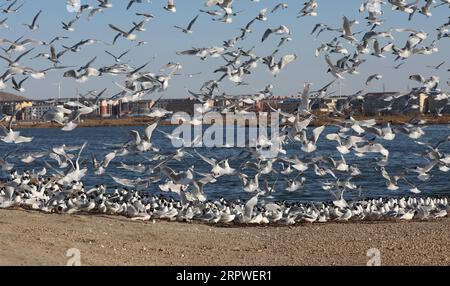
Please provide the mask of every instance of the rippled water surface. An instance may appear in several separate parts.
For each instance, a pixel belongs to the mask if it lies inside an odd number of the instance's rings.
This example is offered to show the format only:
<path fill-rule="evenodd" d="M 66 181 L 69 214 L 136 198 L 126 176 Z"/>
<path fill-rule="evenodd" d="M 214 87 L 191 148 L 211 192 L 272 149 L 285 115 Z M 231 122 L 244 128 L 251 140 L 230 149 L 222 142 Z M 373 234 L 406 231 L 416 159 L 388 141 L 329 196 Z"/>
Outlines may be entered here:
<path fill-rule="evenodd" d="M 142 133 L 145 127 L 100 127 L 98 128 L 78 128 L 71 132 L 64 132 L 58 129 L 30 129 L 22 130 L 22 135 L 35 137 L 32 142 L 18 145 L 10 145 L 0 142 L 0 154 L 5 154 L 15 149 L 20 155 L 29 152 L 46 150 L 63 144 L 70 145 L 80 145 L 84 142 L 88 143 L 86 150 L 82 156 L 82 161 L 91 168 L 91 157 L 94 153 L 99 160 L 113 148 L 107 144 L 121 144 L 130 140 L 129 131 L 134 129 Z M 399 191 L 391 191 L 386 189 L 386 182 L 381 175 L 374 160 L 377 155 L 368 155 L 362 158 L 355 157 L 352 153 L 344 156 L 348 164 L 357 164 L 363 173 L 352 181 L 362 187 L 362 196 L 369 197 L 411 195 L 407 184 L 401 183 Z M 409 138 L 400 134 L 392 141 L 377 140 L 387 148 L 390 152 L 389 164 L 386 168 L 391 176 L 407 168 L 425 165 L 428 161 L 417 155 L 427 150 L 426 146 L 416 144 Z M 276 187 L 277 191 L 273 197 L 278 200 L 301 201 L 318 201 L 329 200 L 333 197 L 321 188 L 321 183 L 332 178 L 320 178 L 315 175 L 312 166 L 305 172 L 306 182 L 304 188 L 293 193 L 289 193 L 284 190 L 286 183 L 283 178 L 275 174 L 267 178 L 270 183 L 277 180 Z M 136 178 L 136 174 L 125 170 L 116 168 L 122 161 L 127 164 L 146 163 L 145 159 L 140 156 L 117 157 L 110 165 L 105 175 L 97 176 L 90 172 L 84 179 L 85 184 L 91 186 L 101 182 L 112 188 L 116 185 L 109 175 L 125 178 Z M 251 195 L 242 193 L 242 185 L 238 175 L 219 178 L 217 183 L 206 185 L 205 191 L 209 198 L 225 197 L 229 199 L 246 199 Z M 432 177 L 430 181 L 421 183 L 412 172 L 409 176 L 414 184 L 418 184 L 422 194 L 435 196 L 450 195 L 450 173 L 443 173 L 436 168 L 430 173 Z M 177 170 L 186 170 L 190 165 L 195 165 L 195 170 L 202 172 L 209 172 L 212 167 L 196 157 L 187 156 L 182 162 L 172 161 L 169 166 Z M 450 135 L 447 125 L 428 126 L 424 129 L 426 133 L 420 140 L 424 142 L 436 142 Z M 325 139 L 323 135 L 335 131 L 331 126 L 324 131 L 319 140 L 317 155 L 329 155 L 336 159 L 340 158 L 336 148 L 336 142 L 332 142 Z M 197 151 L 209 157 L 223 158 L 239 154 L 243 149 L 231 148 L 198 148 Z M 174 150 L 170 141 L 158 132 L 154 132 L 152 140 L 162 154 L 171 154 Z M 16 158 L 10 157 L 8 161 L 15 164 L 15 169 L 32 168 L 38 169 L 44 165 L 44 159 L 56 166 L 55 161 L 46 157 L 33 162 L 30 166 L 26 166 Z M 306 155 L 299 149 L 298 144 L 294 146 L 287 146 L 288 155 L 295 153 L 301 158 Z M 450 142 L 440 145 L 441 152 L 450 154 Z M 243 161 L 239 159 L 230 162 L 232 167 L 239 168 Z M 158 128 L 170 133 L 174 127 L 160 126 Z M 149 188 L 149 192 L 158 192 L 158 185 L 153 185 Z M 359 196 L 358 192 L 347 193 L 347 197 Z M 252 177 L 255 173 L 251 170 L 244 171 Z M 344 174 L 336 175 L 344 180 L 348 177 Z M 274 169 L 280 170 L 281 165 L 277 162 Z M 8 175 L 3 171 L 2 177 Z"/>

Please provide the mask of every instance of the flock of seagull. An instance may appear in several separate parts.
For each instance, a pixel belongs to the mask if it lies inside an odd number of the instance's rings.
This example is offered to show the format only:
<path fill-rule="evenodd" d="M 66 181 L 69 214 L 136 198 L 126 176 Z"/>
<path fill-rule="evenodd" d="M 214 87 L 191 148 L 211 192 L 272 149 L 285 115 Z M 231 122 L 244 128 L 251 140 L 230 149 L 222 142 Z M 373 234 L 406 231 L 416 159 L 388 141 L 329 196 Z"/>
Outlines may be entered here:
<path fill-rule="evenodd" d="M 10 175 L 0 185 L 0 208 L 23 207 L 49 212 L 66 213 L 87 212 L 125 215 L 136 220 L 159 218 L 186 221 L 196 220 L 211 223 L 283 223 L 340 221 L 396 218 L 401 220 L 438 218 L 446 216 L 450 207 L 446 198 L 401 198 L 363 200 L 348 202 L 344 199 L 344 192 L 361 192 L 362 188 L 353 181 L 363 174 L 357 164 L 348 164 L 345 157 L 353 156 L 367 162 L 371 161 L 390 191 L 405 189 L 415 196 L 421 192 L 420 187 L 434 177 L 433 172 L 447 173 L 450 169 L 450 155 L 440 149 L 450 138 L 447 133 L 434 142 L 426 142 L 425 120 L 416 117 L 400 126 L 378 125 L 374 119 L 356 120 L 350 111 L 353 105 L 364 101 L 363 90 L 349 96 L 341 107 L 335 108 L 331 122 L 321 126 L 311 127 L 315 117 L 310 107 L 328 99 L 333 93 L 328 90 L 346 77 L 359 73 L 359 69 L 370 59 L 385 58 L 390 55 L 397 64 L 392 69 L 400 69 L 412 56 L 437 54 L 439 43 L 450 38 L 450 16 L 436 30 L 436 37 L 429 43 L 430 34 L 424 31 L 405 28 L 380 29 L 386 21 L 383 17 L 384 6 L 389 5 L 395 13 L 404 14 L 410 21 L 416 17 L 432 17 L 433 10 L 450 8 L 450 0 L 433 1 L 370 0 L 361 4 L 358 12 L 367 14 L 367 31 L 352 32 L 359 21 L 343 17 L 341 27 L 333 27 L 325 23 L 317 23 L 310 34 L 316 36 L 331 34 L 331 40 L 320 45 L 315 52 L 316 57 L 323 55 L 325 67 L 333 80 L 317 91 L 311 91 L 311 83 L 305 83 L 303 90 L 299 92 L 302 102 L 292 114 L 270 106 L 271 110 L 280 114 L 280 131 L 276 138 L 259 137 L 254 145 L 242 149 L 237 156 L 217 158 L 207 156 L 192 147 L 203 140 L 199 137 L 170 153 L 153 143 L 152 136 L 155 130 L 171 140 L 182 140 L 178 134 L 168 133 L 158 129 L 159 124 L 173 113 L 155 105 L 145 115 L 156 122 L 147 126 L 143 134 L 135 130 L 130 132 L 130 140 L 115 146 L 100 161 L 94 155 L 89 165 L 82 155 L 87 143 L 80 146 L 58 146 L 37 152 L 12 151 L 0 158 L 1 169 Z M 0 37 L 0 46 L 4 53 L 0 57 L 7 66 L 0 80 L 0 90 L 10 87 L 23 93 L 28 79 L 42 80 L 49 71 L 63 70 L 62 77 L 83 84 L 92 79 L 108 76 L 125 77 L 124 83 L 114 82 L 121 92 L 107 96 L 107 89 L 81 94 L 79 101 L 70 101 L 45 113 L 42 120 L 59 124 L 63 131 L 69 132 L 75 129 L 80 118 L 97 111 L 100 100 L 106 99 L 113 104 L 126 101 L 137 101 L 148 95 L 165 92 L 169 87 L 170 81 L 181 74 L 182 64 L 171 60 L 156 72 L 148 71 L 150 60 L 136 67 L 122 61 L 135 46 L 146 45 L 145 41 L 138 41 L 138 34 L 146 31 L 145 25 L 157 17 L 149 12 L 135 12 L 138 19 L 125 28 L 110 23 L 106 28 L 113 33 L 112 44 L 96 39 L 82 39 L 73 45 L 56 45 L 68 38 L 85 15 L 88 20 L 120 4 L 109 0 L 97 0 L 96 6 L 71 0 L 66 4 L 76 12 L 74 18 L 61 24 L 66 36 L 57 36 L 48 41 L 21 38 L 14 40 Z M 177 56 L 194 56 L 206 61 L 212 58 L 222 59 L 225 63 L 214 70 L 218 77 L 204 82 L 198 91 L 187 91 L 200 103 L 199 112 L 206 116 L 211 112 L 245 114 L 259 102 L 273 95 L 273 84 L 253 94 L 229 95 L 222 88 L 223 81 L 228 80 L 237 86 L 249 84 L 244 81 L 262 63 L 274 77 L 280 74 L 286 66 L 299 59 L 296 54 L 279 55 L 281 49 L 292 40 L 292 30 L 285 25 L 268 27 L 261 36 L 260 44 L 265 45 L 277 38 L 275 50 L 269 55 L 257 55 L 253 49 L 242 48 L 254 25 L 267 21 L 271 15 L 291 8 L 292 4 L 280 3 L 274 6 L 262 9 L 233 37 L 216 46 L 193 48 L 177 52 Z M 442 83 L 437 75 L 426 78 L 418 73 L 408 77 L 419 85 L 413 90 L 384 98 L 386 106 L 379 111 L 388 110 L 395 104 L 402 103 L 404 112 L 418 109 L 419 94 L 426 94 L 442 103 L 439 114 L 450 102 L 449 95 L 437 87 Z M 300 192 L 310 179 L 304 175 L 311 171 L 321 183 L 321 188 L 335 198 L 330 204 L 273 202 L 273 192 Z M 64 66 L 64 57 L 69 54 L 75 55 L 89 45 L 113 46 L 119 41 L 129 41 L 133 47 L 117 54 L 104 50 L 113 62 L 110 66 L 94 67 L 97 56 L 81 66 Z M 229 24 L 243 12 L 234 9 L 234 0 L 207 0 L 204 7 L 185 26 L 173 25 L 176 29 L 188 35 L 194 33 L 200 14 L 207 14 L 212 20 Z M 421 154 L 412 154 L 422 164 L 389 173 L 389 151 L 383 144 L 400 136 L 405 137 L 409 144 L 416 144 L 424 149 Z M 243 192 L 252 197 L 247 201 L 208 200 L 203 189 L 231 176 L 239 176 Z M 109 175 L 118 187 L 113 191 L 102 185 L 86 190 L 82 179 L 91 171 L 98 176 L 105 176 L 112 161 L 118 161 L 118 168 L 137 174 L 139 179 L 127 179 Z M 8 144 L 26 144 L 34 140 L 13 129 L 15 116 L 11 116 L 0 140 Z M 172 163 L 187 162 L 189 157 L 195 157 L 211 167 L 210 172 L 202 173 L 191 166 L 175 170 Z M 320 1 L 310 0 L 299 6 L 298 19 L 317 16 Z M 31 169 L 19 174 L 10 158 L 19 159 L 22 164 L 29 165 L 37 161 L 44 162 L 45 167 L 38 171 Z M 6 0 L 0 6 L 3 15 L 14 14 L 27 4 Z M 319 139 L 336 145 L 337 155 L 317 153 Z M 21 61 L 26 55 L 31 61 L 44 60 L 50 68 L 38 69 L 22 65 Z M 39 30 L 39 18 L 45 11 L 40 9 L 29 23 L 23 23 L 30 31 Z M 130 0 L 124 9 L 128 10 L 154 4 L 141 0 Z M 143 164 L 128 165 L 121 158 L 140 156 L 144 158 Z M 168 0 L 163 9 L 171 13 L 178 13 L 174 1 Z M 154 190 L 177 195 L 179 200 L 151 194 Z M 395 33 L 410 35 L 404 45 L 393 38 Z M 372 74 L 366 79 L 365 86 L 384 77 L 380 74 Z M 8 17 L 0 20 L 0 29 L 8 28 Z M 294 146 L 300 153 L 288 154 L 286 146 Z M 202 117 L 190 121 L 190 125 L 200 125 Z M 278 155 L 270 158 L 265 151 L 269 148 Z M 443 62 L 430 68 L 438 70 L 445 66 Z M 214 103 L 219 101 L 225 105 L 218 107 Z M 324 134 L 331 126 L 334 131 Z"/>
<path fill-rule="evenodd" d="M 65 187 L 57 182 L 51 177 L 44 178 L 45 169 L 38 172 L 25 172 L 21 175 L 15 171 L 11 172 L 9 183 L 5 184 L 0 196 L 0 208 L 7 208 L 20 207 L 51 213 L 71 214 L 84 213 L 106 214 L 127 216 L 132 220 L 148 221 L 158 219 L 165 219 L 186 222 L 196 221 L 213 224 L 268 224 L 293 225 L 297 223 L 314 222 L 377 220 L 412 220 L 413 218 L 423 220 L 442 218 L 447 216 L 450 206 L 447 198 L 411 198 L 385 199 L 381 198 L 362 201 L 348 202 L 341 198 L 329 204 L 321 203 L 307 203 L 269 202 L 258 205 L 258 197 L 264 195 L 259 193 L 246 202 L 237 201 L 228 201 L 223 198 L 213 201 L 205 201 L 193 199 L 193 195 L 180 191 L 181 200 L 177 201 L 161 196 L 145 194 L 125 188 L 117 188 L 109 193 L 104 185 L 98 185 L 86 191 L 82 182 L 73 182 Z M 198 196 L 203 196 L 198 189 Z"/>

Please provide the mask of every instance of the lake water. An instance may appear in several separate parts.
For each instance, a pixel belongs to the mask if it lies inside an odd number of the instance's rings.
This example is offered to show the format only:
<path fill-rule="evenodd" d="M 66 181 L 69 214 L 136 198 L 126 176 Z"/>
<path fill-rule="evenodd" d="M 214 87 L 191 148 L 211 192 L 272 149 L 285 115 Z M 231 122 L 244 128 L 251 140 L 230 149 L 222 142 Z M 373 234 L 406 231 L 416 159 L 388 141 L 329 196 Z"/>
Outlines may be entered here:
<path fill-rule="evenodd" d="M 71 132 L 64 132 L 58 129 L 26 129 L 21 131 L 21 135 L 34 137 L 33 142 L 17 145 L 11 145 L 0 142 L 0 155 L 15 150 L 22 154 L 29 152 L 49 150 L 50 148 L 64 144 L 72 146 L 88 143 L 82 158 L 91 169 L 91 157 L 93 153 L 100 161 L 112 148 L 104 144 L 120 144 L 129 141 L 129 130 L 137 130 L 142 133 L 145 127 L 101 127 L 97 128 L 78 128 Z M 391 191 L 386 189 L 386 182 L 373 160 L 378 154 L 367 156 L 363 158 L 354 157 L 352 153 L 345 156 L 348 164 L 357 164 L 363 174 L 356 178 L 352 182 L 362 186 L 362 195 L 366 197 L 377 197 L 408 196 L 413 194 L 408 191 L 408 186 L 401 181 L 399 191 Z M 376 140 L 387 148 L 390 152 L 389 164 L 386 168 L 391 176 L 405 168 L 411 168 L 425 165 L 427 161 L 418 156 L 414 155 L 425 151 L 427 147 L 416 144 L 409 138 L 398 133 L 394 141 Z M 292 193 L 284 191 L 286 182 L 282 179 L 278 179 L 276 186 L 277 191 L 274 195 L 275 200 L 300 201 L 328 201 L 333 197 L 321 188 L 321 183 L 326 179 L 315 176 L 312 166 L 305 172 L 306 184 L 302 189 Z M 125 178 L 137 178 L 135 173 L 116 168 L 122 161 L 128 165 L 146 162 L 139 156 L 117 157 L 109 166 L 105 175 L 97 176 L 90 171 L 83 181 L 89 186 L 104 182 L 109 187 L 117 186 L 109 175 Z M 252 195 L 242 192 L 242 185 L 238 175 L 219 178 L 217 183 L 206 185 L 205 191 L 209 199 L 224 197 L 228 199 L 247 199 Z M 444 173 L 435 168 L 431 171 L 432 179 L 418 186 L 423 195 L 441 196 L 450 195 L 450 173 Z M 335 142 L 327 141 L 323 136 L 336 130 L 332 127 L 328 127 L 320 137 L 316 154 L 330 155 L 336 159 L 340 158 Z M 186 170 L 190 165 L 195 165 L 195 170 L 202 172 L 209 172 L 211 167 L 198 158 L 187 157 L 181 162 L 172 162 L 168 165 L 176 170 Z M 426 134 L 419 139 L 424 142 L 435 142 L 449 136 L 449 128 L 445 125 L 438 126 L 427 126 L 425 130 Z M 242 149 L 234 148 L 200 148 L 196 150 L 207 156 L 222 158 L 239 154 Z M 154 132 L 152 140 L 157 147 L 161 149 L 160 154 L 171 154 L 174 150 L 170 141 L 158 132 Z M 15 169 L 31 168 L 40 169 L 46 160 L 55 165 L 55 161 L 46 157 L 33 162 L 30 166 L 26 166 L 16 158 L 10 157 L 7 161 L 15 164 Z M 305 155 L 296 144 L 296 150 L 291 146 L 287 146 L 288 155 L 297 154 L 300 159 Z M 440 145 L 440 150 L 445 153 L 450 153 L 450 142 Z M 235 160 L 230 163 L 232 167 L 237 168 L 241 165 L 242 160 Z M 170 132 L 175 127 L 165 126 L 157 127 L 166 132 Z M 420 183 L 412 172 L 408 177 L 414 183 Z M 346 198 L 357 197 L 357 192 L 347 192 Z M 158 185 L 152 185 L 148 191 L 153 192 L 158 192 Z M 278 175 L 267 177 L 269 182 L 274 182 Z M 256 173 L 251 170 L 244 171 L 251 177 Z M 280 171 L 280 164 L 276 163 L 274 167 Z M 2 177 L 6 177 L 6 173 L 2 171 Z M 344 175 L 342 179 L 348 178 Z"/>

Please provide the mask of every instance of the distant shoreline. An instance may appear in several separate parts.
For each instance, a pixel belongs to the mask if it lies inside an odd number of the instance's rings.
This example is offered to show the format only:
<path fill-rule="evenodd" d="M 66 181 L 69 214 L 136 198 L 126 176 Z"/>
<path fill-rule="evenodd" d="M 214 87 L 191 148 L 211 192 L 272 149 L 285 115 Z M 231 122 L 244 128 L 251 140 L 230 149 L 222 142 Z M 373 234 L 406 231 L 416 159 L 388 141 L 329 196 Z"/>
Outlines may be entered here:
<path fill-rule="evenodd" d="M 110 127 L 133 126 L 140 126 L 154 123 L 156 121 L 150 118 L 140 117 L 142 118 L 129 118 L 107 119 L 86 119 L 81 122 L 77 123 L 79 127 L 87 128 L 96 127 Z M 394 125 L 398 125 L 406 123 L 415 117 L 409 116 L 376 116 L 372 117 L 366 116 L 354 116 L 355 119 L 360 120 L 375 119 L 378 124 L 385 124 L 390 123 Z M 61 128 L 61 126 L 55 123 L 43 122 L 39 122 L 19 121 L 14 123 L 14 128 L 17 129 L 46 128 Z M 426 120 L 428 125 L 450 124 L 450 115 L 444 115 L 440 117 L 432 115 L 421 115 L 420 119 Z M 335 124 L 344 119 L 344 118 L 319 117 L 310 124 L 314 126 L 328 124 Z M 169 121 L 161 121 L 159 125 L 166 126 L 176 126 Z"/>

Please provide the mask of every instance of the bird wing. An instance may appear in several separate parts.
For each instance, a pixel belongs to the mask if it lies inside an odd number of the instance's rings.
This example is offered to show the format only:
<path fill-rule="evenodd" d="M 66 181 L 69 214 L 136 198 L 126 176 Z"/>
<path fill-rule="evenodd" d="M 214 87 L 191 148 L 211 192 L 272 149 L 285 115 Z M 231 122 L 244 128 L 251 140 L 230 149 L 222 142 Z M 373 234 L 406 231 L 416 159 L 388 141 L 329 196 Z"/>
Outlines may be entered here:
<path fill-rule="evenodd" d="M 136 130 L 131 130 L 129 133 L 133 138 L 135 142 L 135 144 L 140 144 L 141 140 L 139 132 L 135 131 Z"/>
<path fill-rule="evenodd" d="M 92 162 L 94 169 L 98 169 L 99 165 L 97 160 L 93 154 L 92 158 Z"/>
<path fill-rule="evenodd" d="M 158 122 L 156 122 L 152 124 L 147 126 L 146 130 L 145 128 L 145 133 L 146 139 L 150 141 L 152 134 L 157 126 L 158 124 Z"/>
<path fill-rule="evenodd" d="M 438 69 L 443 65 L 445 64 L 445 61 L 444 61 L 441 63 L 437 66 L 436 65 L 436 69 Z"/>
<path fill-rule="evenodd" d="M 33 19 L 32 24 L 32 26 L 34 26 L 38 18 L 42 12 L 42 10 L 40 10 L 35 16 Z"/>
<path fill-rule="evenodd" d="M 13 63 L 13 61 L 1 55 L 0 54 L 0 58 L 1 58 L 7 61 L 11 64 Z"/>
<path fill-rule="evenodd" d="M 392 51 L 394 47 L 394 43 L 390 43 L 386 45 L 382 48 L 381 49 L 381 53 L 388 52 Z"/>
<path fill-rule="evenodd" d="M 82 67 L 86 69 L 89 67 L 90 67 L 91 64 L 96 61 L 97 57 L 96 56 L 88 62 L 85 66 Z"/>
<path fill-rule="evenodd" d="M 369 82 L 373 80 L 376 76 L 377 75 L 370 75 L 367 79 L 365 84 L 368 85 Z"/>
<path fill-rule="evenodd" d="M 16 58 L 15 62 L 17 62 L 23 57 L 35 49 L 33 48 L 23 53 L 19 56 Z"/>
<path fill-rule="evenodd" d="M 280 3 L 276 5 L 271 11 L 271 13 L 273 13 L 277 10 L 282 6 L 282 3 Z"/>
<path fill-rule="evenodd" d="M 384 167 L 381 167 L 381 173 L 383 177 L 384 178 L 388 181 L 391 181 L 391 179 L 388 173 Z"/>
<path fill-rule="evenodd" d="M 308 107 L 309 99 L 310 83 L 306 83 L 305 82 L 304 87 L 302 94 L 302 106 L 305 110 L 309 109 Z"/>
<path fill-rule="evenodd" d="M 325 129 L 325 125 L 318 127 L 313 130 L 313 138 L 314 144 L 316 143 L 320 135 L 324 130 Z"/>
<path fill-rule="evenodd" d="M 127 51 L 123 53 L 120 55 L 119 55 L 118 59 L 122 58 L 124 56 L 130 52 L 132 50 L 127 50 Z"/>
<path fill-rule="evenodd" d="M 273 34 L 273 30 L 269 28 L 270 29 L 267 29 L 263 35 L 261 42 L 263 42 L 269 37 L 272 32 Z"/>
<path fill-rule="evenodd" d="M 341 139 L 339 135 L 335 133 L 329 133 L 331 134 L 327 134 L 326 137 L 328 140 L 333 141 L 337 141 L 340 145 L 341 143 Z"/>
<path fill-rule="evenodd" d="M 70 21 L 67 25 L 69 27 L 73 25 L 78 19 L 79 18 L 74 18 L 74 19 Z"/>
<path fill-rule="evenodd" d="M 376 40 L 374 41 L 373 46 L 375 54 L 381 54 L 381 52 L 378 40 L 374 39 Z"/>
<path fill-rule="evenodd" d="M 319 90 L 318 91 L 318 92 L 322 92 L 324 91 L 326 92 L 330 86 L 331 87 L 336 81 L 336 79 L 332 81 L 323 87 Z"/>
<path fill-rule="evenodd" d="M 343 26 L 344 34 L 350 36 L 352 35 L 351 28 L 348 18 L 345 15 L 343 18 Z"/>
<path fill-rule="evenodd" d="M 19 87 L 21 87 L 23 83 L 24 82 L 29 78 L 27 77 L 26 77 L 19 82 Z"/>
<path fill-rule="evenodd" d="M 64 55 L 69 49 L 64 49 L 66 50 L 63 50 L 56 54 L 56 59 L 58 59 Z"/>
<path fill-rule="evenodd" d="M 11 114 L 11 116 L 8 123 L 8 130 L 12 130 L 13 119 L 15 118 L 17 114 L 20 110 L 21 109 L 17 109 L 14 113 L 12 116 Z"/>
<path fill-rule="evenodd" d="M 258 201 L 258 198 L 259 194 L 256 195 L 250 199 L 249 199 L 245 205 L 244 212 L 244 214 L 243 214 L 245 218 L 251 219 L 253 212 L 253 208 L 257 205 Z"/>
<path fill-rule="evenodd" d="M 217 162 L 218 161 L 213 158 L 208 158 L 204 156 L 199 153 L 194 149 L 194 152 L 204 161 L 212 166 L 214 166 Z"/>
<path fill-rule="evenodd" d="M 106 50 L 104 50 L 104 52 L 116 59 L 118 59 L 118 57 L 117 57 L 113 54 Z"/>
<path fill-rule="evenodd" d="M 14 86 L 18 88 L 19 86 L 16 81 L 14 77 L 12 77 L 12 82 Z"/>
<path fill-rule="evenodd" d="M 325 60 L 327 64 L 328 64 L 330 68 L 334 70 L 335 68 L 335 67 L 331 60 L 329 55 L 327 53 L 325 56 Z"/>
<path fill-rule="evenodd" d="M 57 58 L 56 53 L 56 51 L 53 45 L 51 45 L 50 48 L 51 55 L 52 59 L 55 58 Z"/>
<path fill-rule="evenodd" d="M 294 54 L 291 54 L 283 56 L 280 62 L 280 66 L 279 67 L 280 69 L 284 68 L 284 66 L 295 60 L 298 57 Z"/>
<path fill-rule="evenodd" d="M 254 23 L 255 19 L 256 18 L 252 19 L 250 22 L 249 21 L 245 27 L 245 30 L 248 30 L 253 23 Z"/>
<path fill-rule="evenodd" d="M 130 2 L 129 0 L 128 6 L 127 4 L 126 10 L 129 10 L 134 3 L 136 1 L 132 0 Z"/>
<path fill-rule="evenodd" d="M 113 41 L 113 46 L 117 40 L 121 35 L 119 32 L 114 38 Z"/>
<path fill-rule="evenodd" d="M 105 88 L 96 96 L 95 100 L 95 104 L 98 104 L 98 102 L 102 95 L 106 92 L 107 88 Z"/>
<path fill-rule="evenodd" d="M 191 30 L 191 29 L 193 25 L 196 21 L 198 19 L 199 15 L 196 16 L 196 17 L 192 19 L 187 28 L 187 30 Z"/>
<path fill-rule="evenodd" d="M 17 0 L 16 0 L 11 3 L 13 4 L 10 4 L 6 10 L 10 10 L 17 2 Z"/>
<path fill-rule="evenodd" d="M 116 152 L 112 152 L 108 153 L 105 157 L 103 164 L 105 168 L 108 166 L 112 159 L 113 160 L 116 156 Z"/>
<path fill-rule="evenodd" d="M 84 142 L 79 151 L 78 154 L 75 164 L 75 165 L 78 171 L 79 167 L 79 160 L 81 156 L 82 151 L 83 151 L 87 144 L 87 142 Z"/>
<path fill-rule="evenodd" d="M 114 30 L 122 34 L 126 34 L 127 33 L 122 30 L 111 24 L 109 24 L 109 27 Z"/>
<path fill-rule="evenodd" d="M 412 75 L 408 78 L 411 80 L 417 81 L 421 83 L 424 83 L 425 82 L 425 78 L 418 74 L 414 74 L 416 75 Z"/>

